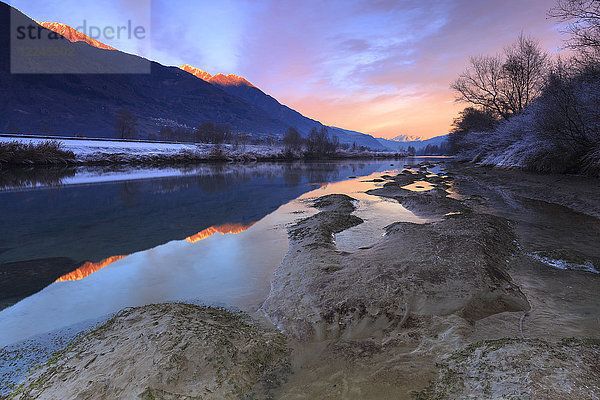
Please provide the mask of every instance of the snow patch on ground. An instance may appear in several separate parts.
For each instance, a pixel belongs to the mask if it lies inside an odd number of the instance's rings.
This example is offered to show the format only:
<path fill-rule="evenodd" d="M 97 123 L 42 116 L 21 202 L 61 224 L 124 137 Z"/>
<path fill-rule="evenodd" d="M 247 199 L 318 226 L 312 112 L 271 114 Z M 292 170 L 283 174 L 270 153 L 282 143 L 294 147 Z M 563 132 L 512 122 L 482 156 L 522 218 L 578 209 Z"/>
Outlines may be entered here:
<path fill-rule="evenodd" d="M 539 254 L 535 253 L 529 255 L 536 260 L 554 268 L 565 270 L 585 272 L 600 274 L 591 261 L 585 261 L 581 263 L 574 262 L 561 259 L 557 259 Z"/>
<path fill-rule="evenodd" d="M 137 141 L 121 140 L 62 138 L 58 137 L 49 139 L 45 137 L 41 138 L 10 136 L 0 136 L 0 143 L 16 141 L 24 143 L 40 144 L 49 140 L 55 140 L 60 141 L 62 149 L 74 152 L 78 158 L 82 159 L 93 155 L 102 154 L 114 155 L 118 154 L 139 155 L 170 155 L 185 152 L 190 152 L 208 155 L 212 152 L 219 150 L 234 157 L 244 155 L 253 154 L 257 156 L 268 156 L 278 154 L 283 151 L 283 146 L 251 145 L 243 145 L 237 146 L 230 144 L 219 145 L 209 144 Z"/>

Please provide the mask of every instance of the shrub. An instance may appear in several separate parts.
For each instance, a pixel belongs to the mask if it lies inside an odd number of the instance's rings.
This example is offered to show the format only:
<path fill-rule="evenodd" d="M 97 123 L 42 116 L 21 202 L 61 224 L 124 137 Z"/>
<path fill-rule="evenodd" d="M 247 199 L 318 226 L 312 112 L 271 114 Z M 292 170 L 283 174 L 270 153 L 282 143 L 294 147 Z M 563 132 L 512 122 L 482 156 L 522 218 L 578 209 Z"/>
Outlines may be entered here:
<path fill-rule="evenodd" d="M 56 140 L 50 140 L 35 144 L 31 142 L 27 143 L 15 141 L 0 143 L 0 165 L 33 165 L 68 164 L 76 161 L 75 154 L 71 151 L 61 149 L 61 143 Z"/>

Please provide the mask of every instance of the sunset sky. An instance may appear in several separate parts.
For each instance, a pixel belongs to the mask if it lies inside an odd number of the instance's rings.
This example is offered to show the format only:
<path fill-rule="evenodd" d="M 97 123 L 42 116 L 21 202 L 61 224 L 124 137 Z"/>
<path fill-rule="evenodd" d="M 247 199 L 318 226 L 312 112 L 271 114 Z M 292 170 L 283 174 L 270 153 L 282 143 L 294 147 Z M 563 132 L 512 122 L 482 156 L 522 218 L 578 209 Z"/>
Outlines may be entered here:
<path fill-rule="evenodd" d="M 449 84 L 465 67 L 470 55 L 499 52 L 522 32 L 538 38 L 546 50 L 556 53 L 563 41 L 555 21 L 547 19 L 546 13 L 556 0 L 539 0 L 351 1 L 347 0 L 331 1 L 222 0 L 216 1 L 157 1 L 142 0 L 74 1 L 23 0 L 10 3 L 36 20 L 58 22 L 76 26 L 84 20 L 97 25 L 118 24 L 131 18 L 148 27 L 151 38 L 145 46 L 129 42 L 105 41 L 114 47 L 145 56 L 166 65 L 191 64 L 210 73 L 234 73 L 242 76 L 283 103 L 323 123 L 389 138 L 402 134 L 429 137 L 447 133 L 453 118 L 464 105 L 456 104 Z"/>

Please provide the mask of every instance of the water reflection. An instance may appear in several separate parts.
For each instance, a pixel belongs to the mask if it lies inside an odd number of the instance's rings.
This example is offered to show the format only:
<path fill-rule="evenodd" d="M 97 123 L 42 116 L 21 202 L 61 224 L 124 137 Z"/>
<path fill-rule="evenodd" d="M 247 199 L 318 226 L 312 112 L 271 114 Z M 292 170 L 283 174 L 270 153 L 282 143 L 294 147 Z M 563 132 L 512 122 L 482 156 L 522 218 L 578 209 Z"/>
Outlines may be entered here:
<path fill-rule="evenodd" d="M 75 176 L 78 169 L 72 167 L 66 168 L 15 168 L 3 169 L 0 174 L 0 190 L 6 190 L 36 187 L 48 187 L 62 185 L 63 179 Z"/>
<path fill-rule="evenodd" d="M 60 282 L 78 280 L 82 279 L 103 268 L 127 256 L 123 255 L 118 256 L 113 256 L 100 261 L 96 263 L 90 262 L 86 262 L 80 267 L 75 270 L 64 275 L 57 279 L 56 282 Z"/>
<path fill-rule="evenodd" d="M 364 191 L 373 188 L 377 184 L 364 182 L 359 178 L 325 185 L 313 184 L 308 186 L 318 187 L 279 207 L 273 212 L 255 222 L 213 225 L 181 240 L 177 240 L 125 256 L 113 256 L 96 263 L 86 263 L 78 269 L 60 278 L 40 292 L 23 300 L 0 313 L 0 322 L 5 330 L 0 335 L 0 345 L 9 343 L 86 320 L 92 320 L 126 307 L 158 302 L 181 300 L 236 307 L 249 311 L 257 310 L 268 294 L 272 276 L 288 249 L 287 227 L 296 220 L 316 212 L 307 200 L 330 193 L 346 193 L 359 199 L 359 207 L 368 229 L 374 229 L 380 236 L 384 225 L 400 220 L 418 219 L 398 204 L 375 196 L 366 195 Z M 386 215 L 368 214 L 378 200 L 387 204 L 382 208 L 390 212 Z M 368 232 L 349 233 L 347 242 L 356 244 L 355 237 L 363 239 L 373 236 Z M 368 174 L 374 178 L 382 173 Z"/>
<path fill-rule="evenodd" d="M 416 181 L 411 184 L 401 187 L 404 189 L 416 192 L 422 192 L 432 190 L 435 186 L 432 184 L 426 181 Z"/>
<path fill-rule="evenodd" d="M 194 243 L 187 240 L 177 240 L 115 260 L 81 280 L 65 280 L 53 283 L 37 293 L 0 312 L 0 346 L 87 320 L 92 320 L 126 307 L 169 301 L 196 301 L 204 304 L 223 305 L 251 310 L 257 309 L 269 289 L 272 272 L 278 266 L 288 247 L 287 235 L 283 225 L 298 216 L 292 214 L 290 209 L 282 208 L 258 222 L 241 234 L 211 235 Z"/>
<path fill-rule="evenodd" d="M 109 257 L 96 263 L 90 262 L 86 262 L 80 267 L 75 270 L 64 275 L 57 279 L 56 282 L 62 282 L 82 279 L 117 261 L 127 257 L 126 255 L 120 255 Z M 236 224 L 226 224 L 205 229 L 200 232 L 184 239 L 192 244 L 205 239 L 216 233 L 224 234 L 235 233 L 240 233 L 250 228 L 254 223 L 246 225 Z"/>
<path fill-rule="evenodd" d="M 318 190 L 310 192 L 302 196 L 301 199 L 309 199 L 335 193 L 346 194 L 357 200 L 356 209 L 353 214 L 361 218 L 364 222 L 335 235 L 335 244 L 340 251 L 353 252 L 361 248 L 368 247 L 377 241 L 384 234 L 386 226 L 394 222 L 425 223 L 429 220 L 416 216 L 395 200 L 367 194 L 366 192 L 372 189 L 383 186 L 384 180 L 380 178 L 382 173 L 375 173 L 368 176 L 322 185 Z M 399 169 L 390 169 L 386 174 L 395 175 L 399 173 Z"/>
<path fill-rule="evenodd" d="M 231 165 L 204 165 L 194 169 L 191 175 L 160 177 L 140 171 L 120 171 L 128 178 L 136 176 L 135 180 L 119 181 L 117 173 L 112 171 L 103 183 L 78 183 L 54 188 L 32 188 L 0 192 L 1 225 L 11 228 L 0 231 L 0 242 L 3 248 L 0 254 L 0 287 L 12 287 L 0 301 L 9 305 L 46 287 L 43 291 L 2 312 L 3 332 L 20 338 L 35 327 L 43 329 L 115 311 L 122 307 L 150 302 L 195 298 L 218 302 L 226 296 L 236 306 L 256 305 L 269 288 L 270 276 L 287 250 L 287 235 L 282 227 L 310 211 L 304 203 L 289 202 L 303 194 L 354 175 L 364 176 L 389 169 L 389 162 L 378 161 L 356 162 Z M 29 317 L 17 323 L 19 313 L 26 313 Z M 72 315 L 74 319 L 60 318 L 56 315 Z M 67 305 L 76 301 L 75 309 Z M 47 321 L 49 325 L 33 321 Z M 219 293 L 211 295 L 217 287 Z"/>
<path fill-rule="evenodd" d="M 235 234 L 240 233 L 250 228 L 254 223 L 246 225 L 238 224 L 226 224 L 218 226 L 210 227 L 201 231 L 196 234 L 186 238 L 186 241 L 193 243 L 198 241 L 203 240 L 211 236 L 216 233 L 224 234 L 233 233 Z"/>

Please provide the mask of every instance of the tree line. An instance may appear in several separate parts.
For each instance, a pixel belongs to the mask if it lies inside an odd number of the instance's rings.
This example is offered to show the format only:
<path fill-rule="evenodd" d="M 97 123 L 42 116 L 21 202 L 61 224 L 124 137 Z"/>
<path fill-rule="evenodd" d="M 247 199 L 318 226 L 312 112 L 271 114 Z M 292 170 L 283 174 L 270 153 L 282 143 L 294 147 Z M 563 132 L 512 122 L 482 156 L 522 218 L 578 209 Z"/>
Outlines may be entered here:
<path fill-rule="evenodd" d="M 270 145 L 283 144 L 287 154 L 320 155 L 333 155 L 340 149 L 359 151 L 369 150 L 363 146 L 340 144 L 339 139 L 336 135 L 330 135 L 326 127 L 317 128 L 313 127 L 305 139 L 295 127 L 290 127 L 281 140 L 273 136 L 254 138 L 251 134 L 233 132 L 228 124 L 217 124 L 210 122 L 205 122 L 196 128 L 172 127 L 166 126 L 160 129 L 158 135 L 150 134 L 147 140 L 154 141 L 170 141 L 211 144 L 219 145 L 224 143 L 244 146 L 248 144 L 263 144 Z M 139 139 L 140 137 L 137 127 L 137 120 L 130 110 L 124 108 L 118 111 L 115 120 L 115 126 L 114 137 L 118 139 Z"/>
<path fill-rule="evenodd" d="M 449 137 L 451 152 L 455 154 L 472 154 L 490 152 L 501 146 L 510 147 L 521 155 L 523 162 L 533 169 L 560 172 L 579 171 L 600 173 L 600 0 L 558 0 L 554 7 L 548 12 L 548 16 L 561 22 L 567 35 L 565 47 L 571 51 L 571 56 L 553 58 L 542 49 L 538 41 L 522 34 L 499 54 L 470 57 L 467 69 L 450 85 L 456 94 L 456 100 L 467 104 L 454 121 Z"/>
<path fill-rule="evenodd" d="M 415 146 L 408 146 L 405 150 L 402 147 L 401 150 L 405 151 L 410 155 L 440 156 L 449 154 L 450 149 L 447 140 L 437 145 L 428 144 L 423 147 L 415 148 Z"/>

